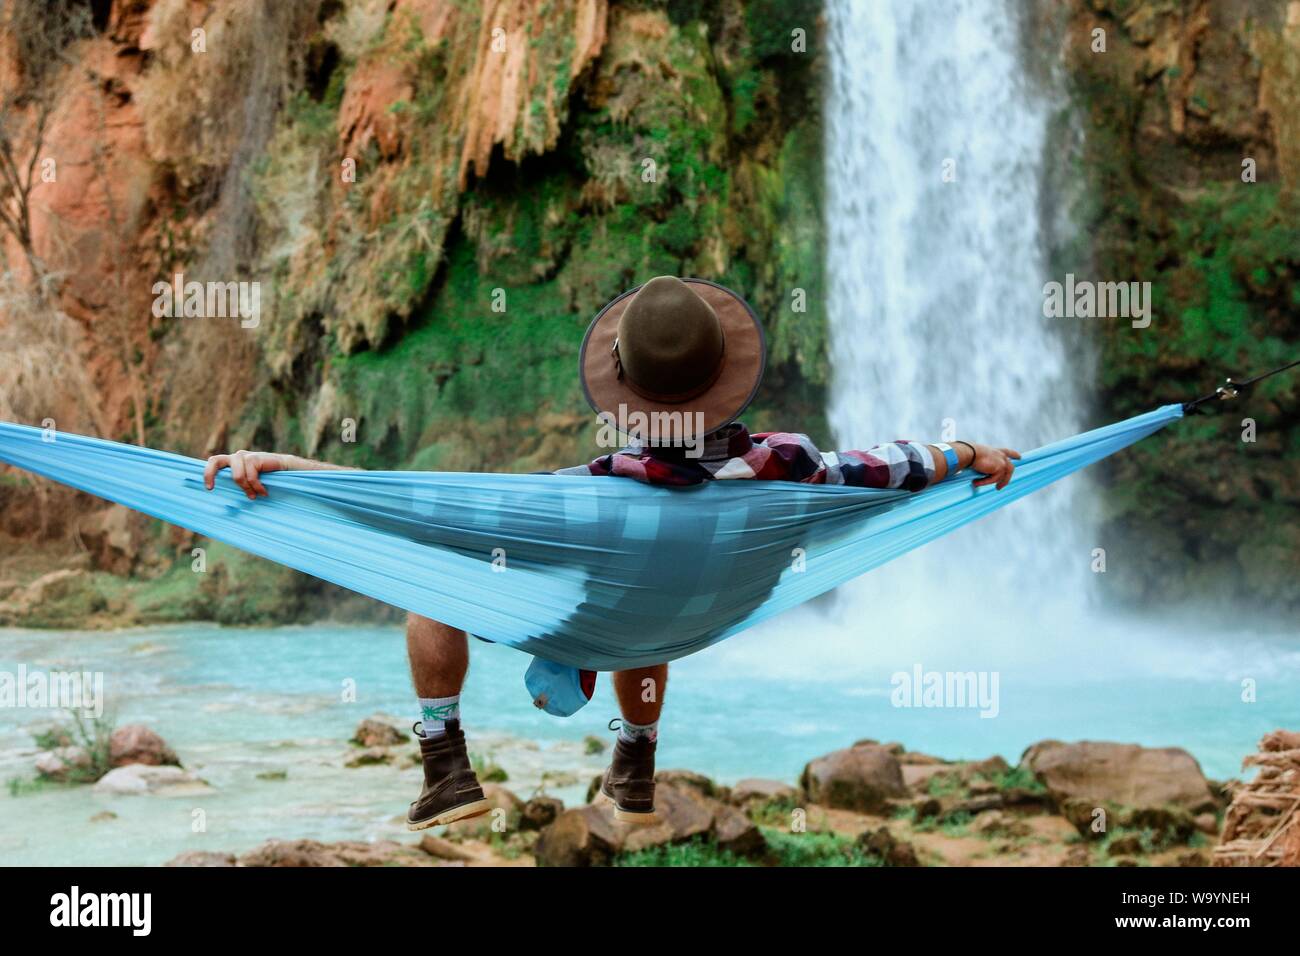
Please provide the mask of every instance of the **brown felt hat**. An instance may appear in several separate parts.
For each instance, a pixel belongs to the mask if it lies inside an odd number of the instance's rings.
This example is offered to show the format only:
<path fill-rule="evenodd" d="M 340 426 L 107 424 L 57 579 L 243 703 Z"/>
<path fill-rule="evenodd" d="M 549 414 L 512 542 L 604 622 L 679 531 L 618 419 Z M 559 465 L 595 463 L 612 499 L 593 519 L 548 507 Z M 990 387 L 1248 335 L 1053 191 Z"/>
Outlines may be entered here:
<path fill-rule="evenodd" d="M 673 413 L 689 415 L 689 431 L 699 426 L 705 435 L 733 421 L 751 401 L 759 385 L 765 364 L 765 341 L 756 314 L 739 294 L 708 280 L 659 276 L 618 296 L 598 313 L 586 333 L 580 355 L 580 375 L 586 399 L 597 412 L 606 414 L 629 436 L 647 440 L 634 415 L 630 427 L 623 427 L 631 413 L 671 418 Z"/>

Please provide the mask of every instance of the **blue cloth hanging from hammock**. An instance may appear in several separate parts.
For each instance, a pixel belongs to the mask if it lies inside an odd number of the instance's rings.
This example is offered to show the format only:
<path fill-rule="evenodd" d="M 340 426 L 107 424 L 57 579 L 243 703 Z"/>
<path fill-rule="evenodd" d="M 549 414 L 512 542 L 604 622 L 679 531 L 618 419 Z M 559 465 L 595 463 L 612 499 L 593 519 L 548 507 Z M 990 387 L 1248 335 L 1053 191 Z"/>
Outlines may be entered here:
<path fill-rule="evenodd" d="M 1183 415 L 1182 406 L 1174 404 L 1028 452 L 1005 490 L 972 487 L 970 473 L 950 477 L 918 493 L 773 481 L 716 481 L 683 488 L 579 476 L 349 471 L 275 472 L 262 477 L 270 496 L 250 501 L 224 471 L 211 493 L 203 487 L 204 462 L 177 454 L 0 422 L 0 460 L 388 603 L 539 657 L 528 676 L 529 690 L 553 713 L 569 713 L 585 701 L 577 670 L 618 670 L 670 661 L 712 645 L 1012 502 L 1142 438 Z"/>

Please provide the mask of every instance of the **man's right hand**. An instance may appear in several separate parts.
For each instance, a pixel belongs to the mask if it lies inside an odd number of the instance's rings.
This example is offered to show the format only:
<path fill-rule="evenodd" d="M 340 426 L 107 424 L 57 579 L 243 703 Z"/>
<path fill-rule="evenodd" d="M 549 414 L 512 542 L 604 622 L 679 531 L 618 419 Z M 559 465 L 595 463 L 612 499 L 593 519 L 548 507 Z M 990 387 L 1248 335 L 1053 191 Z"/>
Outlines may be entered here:
<path fill-rule="evenodd" d="M 253 500 L 268 493 L 259 476 L 264 473 L 280 470 L 293 470 L 293 456 L 241 450 L 231 454 L 214 455 L 207 460 L 204 472 L 204 482 L 208 490 L 213 490 L 216 475 L 220 470 L 230 467 L 234 482 L 245 492 L 249 499 Z"/>

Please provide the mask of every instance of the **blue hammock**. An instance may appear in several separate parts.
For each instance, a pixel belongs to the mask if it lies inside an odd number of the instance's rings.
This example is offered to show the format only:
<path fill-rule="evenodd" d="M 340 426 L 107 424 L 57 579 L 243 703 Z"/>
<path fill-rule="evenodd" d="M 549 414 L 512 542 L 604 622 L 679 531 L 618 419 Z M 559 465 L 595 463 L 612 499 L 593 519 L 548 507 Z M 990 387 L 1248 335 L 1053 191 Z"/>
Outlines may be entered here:
<path fill-rule="evenodd" d="M 211 493 L 202 485 L 203 461 L 161 451 L 0 422 L 0 460 L 380 600 L 537 656 L 526 681 L 538 704 L 553 713 L 570 713 L 587 700 L 578 670 L 617 670 L 665 662 L 699 651 L 993 511 L 1148 435 L 1183 415 L 1182 405 L 1172 405 L 1026 453 L 1007 488 L 973 487 L 969 473 L 946 479 L 919 493 L 773 481 L 718 481 L 672 489 L 605 477 L 501 474 L 333 471 L 277 472 L 263 477 L 269 496 L 250 501 L 224 471 Z"/>

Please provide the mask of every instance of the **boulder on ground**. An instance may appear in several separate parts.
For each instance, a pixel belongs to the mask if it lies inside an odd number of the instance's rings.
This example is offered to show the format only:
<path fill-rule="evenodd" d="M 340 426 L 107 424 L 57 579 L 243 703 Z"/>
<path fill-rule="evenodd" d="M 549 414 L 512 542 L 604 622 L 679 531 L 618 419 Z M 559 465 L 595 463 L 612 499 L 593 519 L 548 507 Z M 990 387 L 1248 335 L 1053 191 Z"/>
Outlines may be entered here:
<path fill-rule="evenodd" d="M 607 864 L 621 848 L 625 834 L 622 827 L 614 821 L 612 813 L 605 807 L 589 804 L 565 811 L 554 823 L 542 830 L 534 847 L 534 855 L 539 866 L 564 867 L 582 867 Z"/>
<path fill-rule="evenodd" d="M 1059 807 L 1069 801 L 1090 801 L 1096 806 L 1147 808 L 1174 806 L 1194 814 L 1214 810 L 1216 802 L 1199 764 L 1187 751 L 1175 747 L 1149 748 L 1134 744 L 1088 741 L 1071 743 L 1049 740 L 1029 746 L 1020 762 L 1034 773 Z"/>
<path fill-rule="evenodd" d="M 156 732 L 142 724 L 132 724 L 116 728 L 109 738 L 109 762 L 112 767 L 121 767 L 133 764 L 153 766 L 179 766 L 180 762 L 175 753 Z"/>
<path fill-rule="evenodd" d="M 533 851 L 539 866 L 590 866 L 607 864 L 615 855 L 699 839 L 711 839 L 720 848 L 739 855 L 754 856 L 766 851 L 766 843 L 756 825 L 738 809 L 702 793 L 697 785 L 656 781 L 656 822 L 650 825 L 625 823 L 616 820 L 612 803 L 606 799 L 561 813 L 556 821 L 542 830 Z"/>
<path fill-rule="evenodd" d="M 863 742 L 844 750 L 836 751 L 814 760 L 806 766 L 801 777 L 801 786 L 811 802 L 858 812 L 882 812 L 887 809 L 889 800 L 908 796 L 898 759 L 890 750 L 876 744 Z"/>
<path fill-rule="evenodd" d="M 364 718 L 359 724 L 350 742 L 364 748 L 386 747 L 403 745 L 409 742 L 410 735 L 404 733 L 378 716 Z"/>
<path fill-rule="evenodd" d="M 448 825 L 446 832 L 449 837 L 462 838 L 485 838 L 494 833 L 509 833 L 519 829 L 525 803 L 506 787 L 492 783 L 483 783 L 484 796 L 493 807 L 488 813 L 480 816 L 456 821 Z"/>
<path fill-rule="evenodd" d="M 175 766 L 156 766 L 141 764 L 129 764 L 110 771 L 96 782 L 93 789 L 97 793 L 111 795 L 136 795 L 185 796 L 212 792 L 212 788 L 200 778 Z"/>
<path fill-rule="evenodd" d="M 713 806 L 716 802 L 690 787 L 657 782 L 655 796 L 656 823 L 652 825 L 635 825 L 626 830 L 622 847 L 625 852 L 632 852 L 657 846 L 683 842 L 710 835 L 714 818 Z"/>

